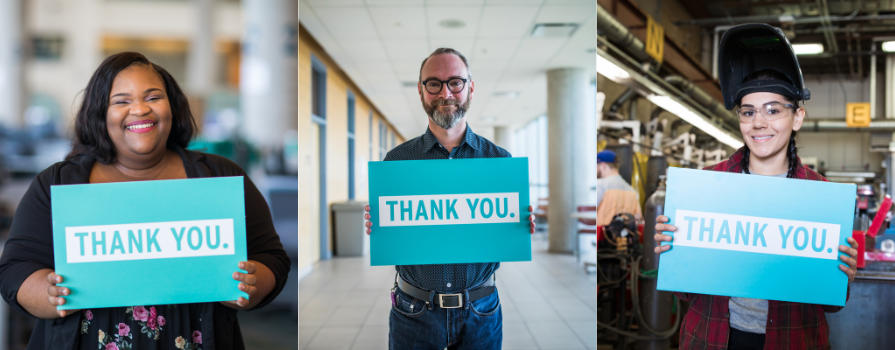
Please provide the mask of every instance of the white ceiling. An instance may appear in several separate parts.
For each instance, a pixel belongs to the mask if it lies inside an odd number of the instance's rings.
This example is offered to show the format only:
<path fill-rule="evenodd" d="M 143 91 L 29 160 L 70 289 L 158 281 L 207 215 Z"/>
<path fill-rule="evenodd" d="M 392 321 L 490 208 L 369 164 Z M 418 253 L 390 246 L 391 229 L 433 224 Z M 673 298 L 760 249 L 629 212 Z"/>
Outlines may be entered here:
<path fill-rule="evenodd" d="M 405 138 L 413 138 L 425 130 L 427 118 L 421 105 L 416 87 L 403 87 L 402 82 L 417 82 L 421 61 L 438 47 L 452 47 L 468 58 L 476 90 L 467 118 L 471 126 L 519 126 L 547 112 L 546 70 L 559 67 L 584 67 L 594 80 L 596 75 L 596 8 L 594 0 L 455 0 L 450 2 L 429 0 L 299 0 L 299 21 Z M 571 37 L 557 38 L 534 38 L 529 35 L 536 23 L 579 23 L 579 27 Z M 438 23 L 448 19 L 466 22 L 462 28 L 445 28 Z M 518 92 L 517 98 L 494 96 L 498 92 Z"/>

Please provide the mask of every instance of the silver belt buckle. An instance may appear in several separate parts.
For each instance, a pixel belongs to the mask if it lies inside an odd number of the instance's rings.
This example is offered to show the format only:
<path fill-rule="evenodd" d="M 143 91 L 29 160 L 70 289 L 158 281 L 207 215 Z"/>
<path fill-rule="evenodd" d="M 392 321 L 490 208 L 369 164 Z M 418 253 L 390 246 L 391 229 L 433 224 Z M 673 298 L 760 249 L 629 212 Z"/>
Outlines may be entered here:
<path fill-rule="evenodd" d="M 440 294 L 438 296 L 440 308 L 461 308 L 463 305 L 463 294 Z M 457 303 L 456 306 L 445 306 L 445 297 L 452 298 L 456 298 Z M 450 302 L 450 298 L 448 301 Z"/>

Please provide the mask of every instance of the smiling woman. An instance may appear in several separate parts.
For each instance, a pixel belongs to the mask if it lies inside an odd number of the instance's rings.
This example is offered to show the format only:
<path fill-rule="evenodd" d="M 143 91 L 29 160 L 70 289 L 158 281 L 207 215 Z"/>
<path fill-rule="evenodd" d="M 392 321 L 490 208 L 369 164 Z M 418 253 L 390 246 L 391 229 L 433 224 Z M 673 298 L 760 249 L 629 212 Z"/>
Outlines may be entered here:
<path fill-rule="evenodd" d="M 14 310 L 39 318 L 27 349 L 152 349 L 189 348 L 244 349 L 235 311 L 262 307 L 275 298 L 285 285 L 290 263 L 272 223 L 270 211 L 264 198 L 239 166 L 223 157 L 185 150 L 197 130 L 186 97 L 170 74 L 138 53 L 125 52 L 110 56 L 96 70 L 88 83 L 75 123 L 75 139 L 71 152 L 64 161 L 55 164 L 38 175 L 20 203 L 0 263 L 0 293 Z M 79 291 L 55 285 L 63 282 L 63 276 L 55 274 L 50 193 L 52 185 L 209 177 L 242 176 L 244 181 L 246 228 L 248 260 L 232 267 L 232 279 L 239 281 L 238 289 L 250 297 L 221 302 L 166 305 L 143 305 L 85 310 L 57 310 L 57 306 L 66 304 L 66 297 Z M 115 290 L 115 283 L 151 283 L 152 274 L 164 274 L 166 271 L 134 272 L 134 276 L 110 276 L 108 288 Z M 200 290 L 201 285 L 189 286 Z"/>

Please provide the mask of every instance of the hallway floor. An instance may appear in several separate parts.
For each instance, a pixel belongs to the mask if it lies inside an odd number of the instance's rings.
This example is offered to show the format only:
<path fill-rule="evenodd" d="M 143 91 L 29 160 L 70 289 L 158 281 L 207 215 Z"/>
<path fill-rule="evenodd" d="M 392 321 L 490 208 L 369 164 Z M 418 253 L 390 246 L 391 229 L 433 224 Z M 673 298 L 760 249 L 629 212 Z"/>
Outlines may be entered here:
<path fill-rule="evenodd" d="M 534 234 L 532 242 L 533 262 L 502 263 L 496 281 L 501 298 L 503 318 L 503 350 L 540 349 L 596 350 L 596 278 L 594 274 L 587 275 L 572 255 L 546 253 L 547 243 L 543 234 Z M 382 350 L 388 348 L 388 318 L 391 306 L 389 293 L 394 281 L 395 271 L 393 266 L 369 267 L 369 257 L 336 258 L 318 263 L 313 272 L 299 282 L 299 348 L 303 350 L 341 349 L 348 350 Z"/>

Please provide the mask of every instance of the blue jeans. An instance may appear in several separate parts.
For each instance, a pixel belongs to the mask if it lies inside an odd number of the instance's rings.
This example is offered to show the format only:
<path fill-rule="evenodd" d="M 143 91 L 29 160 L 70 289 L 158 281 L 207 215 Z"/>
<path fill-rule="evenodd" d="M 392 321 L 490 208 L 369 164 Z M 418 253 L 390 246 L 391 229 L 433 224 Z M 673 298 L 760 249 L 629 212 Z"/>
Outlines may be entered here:
<path fill-rule="evenodd" d="M 502 317 L 499 298 L 497 291 L 486 297 L 470 303 L 464 301 L 467 307 L 443 309 L 431 302 L 432 310 L 427 309 L 426 300 L 416 299 L 396 288 L 396 295 L 389 319 L 389 350 L 441 350 L 447 348 L 451 350 L 500 350 L 502 342 Z"/>

